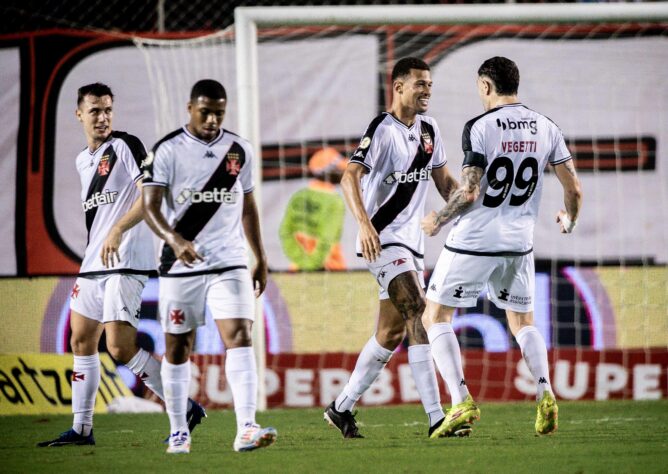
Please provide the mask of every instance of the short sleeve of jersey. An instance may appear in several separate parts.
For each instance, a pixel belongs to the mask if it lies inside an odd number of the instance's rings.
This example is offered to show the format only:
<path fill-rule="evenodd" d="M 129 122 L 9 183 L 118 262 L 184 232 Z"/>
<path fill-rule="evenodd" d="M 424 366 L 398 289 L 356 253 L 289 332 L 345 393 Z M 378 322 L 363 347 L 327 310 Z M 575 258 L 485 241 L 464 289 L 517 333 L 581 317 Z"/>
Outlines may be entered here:
<path fill-rule="evenodd" d="M 150 152 L 148 155 L 143 168 L 144 174 L 143 185 L 152 185 L 168 187 L 172 180 L 171 171 L 172 167 L 170 165 L 171 156 L 169 144 L 163 143 Z"/>
<path fill-rule="evenodd" d="M 442 167 L 446 165 L 447 161 L 444 145 L 439 128 L 435 121 L 433 122 L 434 130 L 434 140 L 435 142 L 434 147 L 434 151 L 432 157 L 432 168 L 438 168 Z"/>
<path fill-rule="evenodd" d="M 254 190 L 253 167 L 253 163 L 254 159 L 252 150 L 248 142 L 242 142 L 241 145 L 244 151 L 245 155 L 245 162 L 239 174 L 239 180 L 241 184 L 243 193 L 249 193 Z"/>
<path fill-rule="evenodd" d="M 550 154 L 549 161 L 550 165 L 555 165 L 566 162 L 571 158 L 571 154 L 567 147 L 564 139 L 563 134 L 559 128 L 555 124 L 553 132 L 554 140 L 552 153 Z"/>
<path fill-rule="evenodd" d="M 372 121 L 365 132 L 356 150 L 350 158 L 350 162 L 357 163 L 362 165 L 369 170 L 373 168 L 378 158 L 380 143 L 382 140 L 382 130 L 378 130 L 378 126 L 382 123 L 385 118 L 385 114 L 381 114 Z"/>
<path fill-rule="evenodd" d="M 121 142 L 117 148 L 117 153 L 118 157 L 123 164 L 128 173 L 135 182 L 141 179 L 143 175 L 141 168 L 143 162 L 147 156 L 145 148 L 141 141 L 137 137 L 127 134 L 125 134 L 119 138 L 120 142 Z"/>
<path fill-rule="evenodd" d="M 480 122 L 474 119 L 465 125 L 462 136 L 462 149 L 464 153 L 463 167 L 470 166 L 476 166 L 485 169 L 487 165 L 487 160 L 485 156 L 485 150 L 483 140 L 483 132 L 480 125 Z"/>

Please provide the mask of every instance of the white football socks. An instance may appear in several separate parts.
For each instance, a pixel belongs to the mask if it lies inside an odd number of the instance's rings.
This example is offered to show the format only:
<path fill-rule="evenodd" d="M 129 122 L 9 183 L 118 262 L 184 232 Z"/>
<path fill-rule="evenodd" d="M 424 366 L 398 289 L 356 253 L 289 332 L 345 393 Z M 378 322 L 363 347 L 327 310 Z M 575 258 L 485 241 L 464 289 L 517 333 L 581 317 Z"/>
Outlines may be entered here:
<path fill-rule="evenodd" d="M 516 339 L 519 345 L 524 359 L 537 385 L 537 401 L 541 398 L 546 390 L 553 395 L 549 374 L 548 358 L 546 344 L 540 332 L 533 326 L 525 326 L 516 334 Z"/>
<path fill-rule="evenodd" d="M 428 415 L 430 428 L 445 416 L 441 405 L 440 395 L 433 361 L 429 344 L 421 344 L 419 345 L 413 345 L 408 347 L 408 361 L 411 368 L 416 387 L 418 392 L 426 414 Z"/>
<path fill-rule="evenodd" d="M 73 371 L 72 376 L 72 401 L 73 423 L 73 428 L 79 435 L 88 436 L 92 430 L 95 401 L 100 382 L 100 368 L 99 353 L 87 356 L 80 356 L 74 355 Z"/>
<path fill-rule="evenodd" d="M 140 348 L 133 358 L 125 365 L 136 375 L 141 379 L 146 386 L 162 400 L 165 401 L 161 375 L 161 367 L 159 362 L 151 356 L 151 354 Z"/>
<path fill-rule="evenodd" d="M 467 396 L 469 392 L 465 382 L 462 365 L 461 352 L 455 332 L 450 323 L 436 323 L 430 327 L 428 334 L 428 338 L 430 342 L 432 355 L 440 373 L 447 385 L 452 399 L 452 406 L 456 405 L 462 402 Z"/>
<path fill-rule="evenodd" d="M 227 381 L 232 392 L 238 430 L 240 430 L 246 425 L 255 423 L 255 416 L 257 405 L 257 387 L 258 381 L 255 355 L 252 347 L 240 347 L 238 348 L 228 349 L 226 353 L 225 370 Z"/>
<path fill-rule="evenodd" d="M 377 342 L 375 335 L 373 335 L 364 346 L 358 358 L 353 372 L 348 382 L 341 393 L 337 398 L 335 402 L 335 410 L 340 412 L 347 411 L 351 411 L 355 404 L 369 387 L 373 383 L 392 356 L 392 351 L 384 348 Z"/>
<path fill-rule="evenodd" d="M 164 387 L 164 398 L 166 409 L 170 422 L 170 433 L 175 433 L 181 431 L 189 432 L 186 418 L 188 395 L 191 376 L 191 369 L 189 360 L 182 364 L 170 364 L 164 356 L 162 360 L 161 371 L 162 383 Z"/>

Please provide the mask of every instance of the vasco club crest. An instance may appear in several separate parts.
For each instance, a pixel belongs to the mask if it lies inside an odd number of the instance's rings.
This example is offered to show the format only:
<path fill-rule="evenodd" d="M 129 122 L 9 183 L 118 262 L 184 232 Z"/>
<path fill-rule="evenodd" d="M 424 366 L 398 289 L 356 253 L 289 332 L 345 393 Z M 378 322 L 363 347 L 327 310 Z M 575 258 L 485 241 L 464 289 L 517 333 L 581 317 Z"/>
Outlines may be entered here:
<path fill-rule="evenodd" d="M 227 153 L 226 158 L 226 171 L 231 175 L 236 176 L 239 174 L 241 166 L 240 158 L 238 153 Z"/>
<path fill-rule="evenodd" d="M 109 174 L 110 170 L 109 155 L 103 155 L 101 158 L 97 168 L 97 172 L 99 176 L 105 176 Z"/>

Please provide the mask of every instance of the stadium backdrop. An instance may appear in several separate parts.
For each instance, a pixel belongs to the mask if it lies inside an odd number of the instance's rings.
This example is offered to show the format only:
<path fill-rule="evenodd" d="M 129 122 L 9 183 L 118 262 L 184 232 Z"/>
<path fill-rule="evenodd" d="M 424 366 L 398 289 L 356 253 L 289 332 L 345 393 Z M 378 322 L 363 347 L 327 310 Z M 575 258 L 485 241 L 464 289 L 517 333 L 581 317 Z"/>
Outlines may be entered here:
<path fill-rule="evenodd" d="M 452 170 L 460 166 L 459 139 L 462 124 L 480 109 L 473 93 L 476 60 L 500 47 L 524 57 L 522 95 L 543 106 L 562 127 L 575 154 L 586 191 L 594 181 L 611 192 L 588 194 L 582 222 L 625 209 L 623 224 L 607 235 L 595 226 L 582 224 L 572 240 L 565 243 L 552 223 L 551 208 L 561 201 L 555 180 L 546 184 L 543 211 L 536 230 L 537 278 L 537 323 L 550 346 L 555 388 L 562 399 L 662 398 L 668 395 L 668 350 L 666 271 L 668 256 L 666 209 L 632 204 L 646 197 L 622 192 L 642 184 L 662 190 L 668 182 L 668 167 L 657 166 L 668 132 L 661 110 L 668 110 L 667 94 L 633 93 L 625 100 L 623 85 L 648 92 L 656 82 L 668 84 L 668 71 L 651 65 L 666 63 L 665 28 L 641 29 L 607 37 L 604 42 L 558 43 L 560 67 L 554 68 L 555 47 L 545 27 L 534 34 L 484 41 L 489 31 L 458 31 L 468 42 L 430 55 L 436 87 L 430 111 L 440 122 Z M 160 136 L 144 57 L 127 37 L 62 29 L 0 37 L 0 85 L 4 127 L 0 131 L 0 217 L 5 224 L 0 229 L 0 284 L 5 318 L 12 317 L 11 328 L 0 335 L 0 353 L 68 353 L 68 296 L 85 241 L 78 180 L 72 161 L 84 143 L 79 124 L 73 119 L 77 86 L 97 80 L 110 84 L 117 97 L 115 127 L 139 135 L 149 147 Z M 262 109 L 263 171 L 263 228 L 272 273 L 264 306 L 267 337 L 267 389 L 269 406 L 313 406 L 328 403 L 348 377 L 357 352 L 373 329 L 377 304 L 374 284 L 354 254 L 355 224 L 347 215 L 341 246 L 350 272 L 292 274 L 278 238 L 278 227 L 290 195 L 308 182 L 304 158 L 326 143 L 349 154 L 370 118 L 382 109 L 387 98 L 378 96 L 380 50 L 375 35 L 305 38 L 300 48 L 328 48 L 339 57 L 365 57 L 365 61 L 341 61 L 333 65 L 350 81 L 331 82 L 329 68 L 319 64 L 302 65 L 304 55 L 285 54 L 283 67 L 307 76 L 310 90 L 320 92 L 326 105 L 315 108 L 299 99 L 294 77 L 286 74 L 286 84 L 272 84 L 271 90 L 288 92 Z M 479 307 L 460 316 L 457 330 L 470 336 L 466 352 L 467 375 L 481 400 L 531 399 L 533 393 L 530 378 L 502 322 L 502 314 L 481 300 Z M 211 323 L 198 331 L 194 394 L 209 406 L 227 406 L 232 401 L 221 370 L 224 351 Z M 362 402 L 369 404 L 418 401 L 404 352 L 400 351 Z M 156 280 L 152 280 L 145 291 L 140 329 L 143 343 L 160 356 L 165 346 L 156 317 Z M 594 112 L 597 82 L 614 77 L 620 94 L 614 118 Z M 651 304 L 640 311 L 628 311 L 629 297 L 624 288 L 642 288 L 647 280 L 659 282 Z M 190 84 L 181 84 L 182 88 L 168 92 L 183 106 L 173 118 L 179 124 L 186 123 L 185 105 Z M 236 130 L 235 83 L 226 82 L 231 99 L 226 128 Z M 443 237 L 427 241 L 427 263 L 434 265 Z M 19 387 L 10 367 L 2 366 L 0 385 Z M 649 51 L 654 55 L 635 66 L 643 72 L 629 68 L 628 59 Z M 585 81 L 571 79 L 575 68 L 584 69 Z M 626 268 L 620 278 L 619 262 L 645 264 Z M 432 192 L 428 207 L 439 208 L 439 198 Z M 593 56 L 607 64 L 604 71 L 597 70 Z M 275 44 L 277 50 L 296 46 Z"/>

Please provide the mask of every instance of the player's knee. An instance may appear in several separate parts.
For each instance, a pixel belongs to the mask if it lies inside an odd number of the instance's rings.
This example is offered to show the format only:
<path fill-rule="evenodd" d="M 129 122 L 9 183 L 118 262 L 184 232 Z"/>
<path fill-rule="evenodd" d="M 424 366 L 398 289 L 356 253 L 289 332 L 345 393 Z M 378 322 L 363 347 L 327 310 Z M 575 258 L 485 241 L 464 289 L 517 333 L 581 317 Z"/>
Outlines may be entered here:
<path fill-rule="evenodd" d="M 97 352 L 97 342 L 93 338 L 88 335 L 82 334 L 77 334 L 73 333 L 70 339 L 70 343 L 72 350 L 73 354 L 78 355 L 91 355 Z"/>
<path fill-rule="evenodd" d="M 239 327 L 234 330 L 229 332 L 224 339 L 225 346 L 229 349 L 241 347 L 250 347 L 252 344 L 252 337 L 251 332 L 248 328 L 244 327 Z"/>
<path fill-rule="evenodd" d="M 188 361 L 190 356 L 190 346 L 178 344 L 176 345 L 167 346 L 165 352 L 165 356 L 167 360 L 171 364 L 179 365 Z"/>
<path fill-rule="evenodd" d="M 124 364 L 130 361 L 137 351 L 136 347 L 134 344 L 107 340 L 107 349 L 112 358 L 116 361 Z"/>
<path fill-rule="evenodd" d="M 403 340 L 405 336 L 405 325 L 401 325 L 395 327 L 379 329 L 376 334 L 376 338 L 378 343 L 383 347 L 387 349 L 392 350 L 396 349 Z"/>
<path fill-rule="evenodd" d="M 425 308 L 425 300 L 418 295 L 406 295 L 401 297 L 400 297 L 396 303 L 397 308 L 406 320 L 413 320 L 421 317 Z"/>

